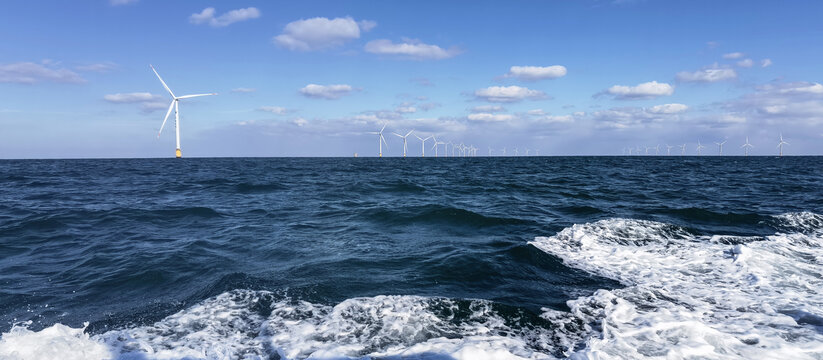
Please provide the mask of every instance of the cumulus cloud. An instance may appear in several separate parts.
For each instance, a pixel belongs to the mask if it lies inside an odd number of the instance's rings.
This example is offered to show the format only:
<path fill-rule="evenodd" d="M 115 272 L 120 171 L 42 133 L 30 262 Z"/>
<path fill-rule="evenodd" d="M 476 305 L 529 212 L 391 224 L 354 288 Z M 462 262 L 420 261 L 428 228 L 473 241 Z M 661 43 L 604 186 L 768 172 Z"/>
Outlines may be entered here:
<path fill-rule="evenodd" d="M 527 113 L 529 115 L 547 115 L 547 113 L 542 109 L 531 109 L 533 110 L 528 110 Z"/>
<path fill-rule="evenodd" d="M 741 58 L 745 56 L 746 55 L 740 52 L 734 52 L 732 53 L 723 54 L 722 57 L 725 59 L 737 59 Z"/>
<path fill-rule="evenodd" d="M 738 61 L 737 64 L 740 67 L 746 68 L 750 68 L 752 67 L 754 63 L 752 59 L 743 59 L 745 60 Z"/>
<path fill-rule="evenodd" d="M 409 113 L 413 113 L 417 112 L 417 111 L 416 107 L 409 105 L 404 105 L 396 108 L 395 111 L 399 113 L 405 114 Z"/>
<path fill-rule="evenodd" d="M 190 22 L 194 24 L 207 24 L 213 27 L 224 27 L 236 22 L 243 21 L 260 17 L 260 12 L 256 7 L 251 7 L 233 10 L 216 17 L 216 10 L 212 7 L 207 7 L 199 13 L 192 14 L 189 19 Z"/>
<path fill-rule="evenodd" d="M 766 68 L 764 67 L 768 67 L 772 65 L 772 61 L 771 60 L 767 58 L 768 59 L 763 59 L 761 62 L 761 67 Z"/>
<path fill-rule="evenodd" d="M 653 106 L 647 109 L 648 113 L 659 114 L 671 114 L 680 113 L 685 111 L 689 108 L 686 105 L 677 103 L 673 103 L 669 104 L 665 104 Z"/>
<path fill-rule="evenodd" d="M 820 83 L 804 82 L 792 82 L 788 83 L 774 83 L 756 87 L 753 93 L 747 94 L 738 99 L 727 102 L 723 106 L 728 113 L 746 117 L 750 121 L 769 125 L 774 124 L 796 124 L 800 126 L 810 126 L 823 124 L 823 87 Z"/>
<path fill-rule="evenodd" d="M 694 72 L 689 72 L 685 71 L 679 72 L 676 76 L 677 80 L 683 82 L 689 82 L 710 83 L 733 79 L 737 78 L 737 74 L 735 70 L 730 68 L 722 68 L 715 64 L 713 66 L 698 70 Z"/>
<path fill-rule="evenodd" d="M 614 85 L 605 91 L 605 94 L 611 95 L 620 100 L 627 100 L 650 99 L 662 96 L 673 95 L 674 89 L 670 84 L 664 83 L 659 83 L 655 80 L 650 82 L 642 83 L 635 86 Z"/>
<path fill-rule="evenodd" d="M 403 39 L 403 42 L 395 43 L 390 40 L 384 39 L 369 41 L 365 46 L 365 51 L 371 53 L 382 55 L 387 55 L 419 60 L 439 60 L 453 57 L 461 53 L 458 49 L 453 47 L 448 49 L 444 49 L 436 45 L 426 44 L 414 39 Z"/>
<path fill-rule="evenodd" d="M 300 89 L 299 92 L 306 97 L 322 99 L 338 99 L 355 91 L 355 89 L 349 85 L 344 84 L 328 85 L 310 84 Z"/>
<path fill-rule="evenodd" d="M 241 87 L 239 88 L 235 88 L 231 90 L 232 92 L 237 93 L 247 93 L 256 92 L 256 89 L 254 88 L 247 88 Z"/>
<path fill-rule="evenodd" d="M 537 66 L 512 66 L 509 72 L 503 76 L 506 77 L 512 77 L 527 81 L 533 81 L 547 79 L 553 79 L 565 76 L 567 73 L 566 67 L 558 65 L 557 65 L 543 67 Z"/>
<path fill-rule="evenodd" d="M 498 105 L 481 105 L 479 106 L 475 106 L 469 110 L 473 113 L 489 113 L 502 112 L 507 111 L 502 106 Z"/>
<path fill-rule="evenodd" d="M 111 0 L 109 1 L 110 5 L 115 6 L 125 5 L 138 2 L 138 0 Z"/>
<path fill-rule="evenodd" d="M 170 103 L 163 96 L 154 94 L 147 92 L 133 92 L 131 93 L 120 93 L 104 95 L 103 99 L 108 102 L 116 104 L 139 104 L 144 112 L 150 112 L 158 110 L 166 110 Z"/>
<path fill-rule="evenodd" d="M 514 116 L 509 114 L 503 114 L 481 113 L 472 113 L 467 116 L 468 120 L 472 121 L 481 122 L 502 122 L 514 120 Z"/>
<path fill-rule="evenodd" d="M 279 115 L 287 114 L 290 111 L 286 109 L 286 108 L 278 106 L 263 106 L 257 109 L 260 111 L 263 111 L 268 112 Z"/>
<path fill-rule="evenodd" d="M 350 17 L 329 19 L 324 17 L 316 17 L 316 18 L 296 20 L 286 25 L 282 33 L 274 38 L 275 44 L 284 48 L 295 51 L 310 51 L 323 50 L 339 46 L 347 42 L 360 37 L 361 32 L 365 32 L 370 30 L 376 26 L 376 22 L 365 20 L 357 22 Z"/>
<path fill-rule="evenodd" d="M 476 90 L 474 94 L 476 98 L 490 102 L 512 103 L 521 101 L 527 99 L 541 99 L 547 97 L 545 93 L 541 91 L 529 89 L 524 87 L 514 86 L 492 86 L 490 87 Z"/>
<path fill-rule="evenodd" d="M 51 62 L 45 62 L 41 64 L 29 62 L 17 62 L 19 63 L 0 64 L 0 83 L 9 83 L 32 84 L 44 82 L 65 83 L 83 83 L 86 81 L 80 75 L 68 69 L 53 67 Z"/>

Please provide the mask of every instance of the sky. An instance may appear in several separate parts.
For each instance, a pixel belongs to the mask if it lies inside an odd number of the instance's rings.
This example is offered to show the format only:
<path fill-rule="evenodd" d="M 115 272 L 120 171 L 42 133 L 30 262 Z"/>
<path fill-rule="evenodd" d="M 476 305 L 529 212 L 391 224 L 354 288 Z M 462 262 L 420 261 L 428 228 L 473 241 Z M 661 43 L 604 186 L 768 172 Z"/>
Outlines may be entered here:
<path fill-rule="evenodd" d="M 720 141 L 725 155 L 741 155 L 747 137 L 754 155 L 776 155 L 780 134 L 786 140 L 786 155 L 823 155 L 823 24 L 823 1 L 664 1 L 660 0 L 496 1 L 178 1 L 136 0 L 36 1 L 10 0 L 0 3 L 0 158 L 59 158 L 174 157 L 174 113 L 158 138 L 158 132 L 172 98 L 148 66 L 152 64 L 177 96 L 213 92 L 219 95 L 180 100 L 181 147 L 184 157 L 277 156 L 378 156 L 378 135 L 370 134 L 386 125 L 383 156 L 403 156 L 402 139 L 392 133 L 408 134 L 408 156 L 421 156 L 423 146 L 416 136 L 475 146 L 478 155 L 524 154 L 555 155 L 617 155 L 658 150 L 694 155 L 699 140 L 704 155 L 717 155 Z M 434 156 L 433 140 L 426 141 L 426 156 Z"/>

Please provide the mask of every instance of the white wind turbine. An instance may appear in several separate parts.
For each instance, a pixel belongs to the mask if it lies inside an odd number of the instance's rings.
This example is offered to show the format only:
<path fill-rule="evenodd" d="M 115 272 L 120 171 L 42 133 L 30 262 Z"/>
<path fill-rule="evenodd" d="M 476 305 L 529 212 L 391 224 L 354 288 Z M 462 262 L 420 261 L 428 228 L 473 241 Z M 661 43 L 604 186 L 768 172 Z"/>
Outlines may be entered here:
<path fill-rule="evenodd" d="M 658 144 L 655 148 L 655 155 L 659 155 L 659 153 L 660 145 Z"/>
<path fill-rule="evenodd" d="M 776 146 L 780 149 L 779 152 L 779 156 L 782 157 L 783 153 L 783 145 L 789 145 L 789 143 L 785 142 L 782 136 L 782 132 L 780 135 L 780 141 L 778 145 Z"/>
<path fill-rule="evenodd" d="M 421 140 L 422 144 L 422 153 L 421 157 L 425 157 L 425 143 L 427 140 L 432 138 L 434 136 L 425 137 L 427 138 L 422 138 L 416 135 L 414 136 L 420 140 Z M 436 140 L 435 141 L 436 143 Z"/>
<path fill-rule="evenodd" d="M 671 149 L 675 146 L 671 146 L 667 144 L 666 146 L 667 148 L 667 156 L 670 156 L 671 154 Z"/>
<path fill-rule="evenodd" d="M 515 155 L 513 156 L 517 156 L 519 155 L 518 148 L 515 148 L 514 151 Z"/>
<path fill-rule="evenodd" d="M 525 156 L 529 156 L 530 150 L 531 149 L 526 148 L 525 151 Z"/>
<path fill-rule="evenodd" d="M 719 142 L 715 142 L 715 144 L 719 146 L 719 156 L 722 156 L 722 149 L 723 145 L 728 141 L 726 140 L 723 141 L 718 143 Z"/>
<path fill-rule="evenodd" d="M 488 150 L 488 156 L 490 156 L 491 157 L 493 153 L 493 150 L 489 145 Z"/>
<path fill-rule="evenodd" d="M 403 140 L 403 157 L 406 157 L 407 151 L 407 137 L 412 134 L 412 132 L 415 130 L 411 130 L 405 135 L 406 136 L 395 133 L 392 133 L 395 135 L 402 138 Z"/>
<path fill-rule="evenodd" d="M 502 155 L 502 156 L 506 156 L 506 147 L 504 147 L 501 149 Z"/>
<path fill-rule="evenodd" d="M 539 149 L 535 149 L 535 156 L 539 156 Z"/>
<path fill-rule="evenodd" d="M 175 154 L 176 158 L 180 158 L 182 157 L 180 141 L 179 106 L 179 100 L 184 99 L 205 96 L 218 95 L 215 93 L 186 95 L 177 97 L 174 94 L 160 76 L 152 65 L 150 65 L 151 68 L 165 88 L 173 98 L 158 134 L 158 138 L 159 138 L 166 122 L 173 108 L 175 112 L 176 149 Z"/>
<path fill-rule="evenodd" d="M 686 148 L 686 144 L 685 143 L 681 145 L 678 146 L 681 148 L 681 155 L 682 157 L 685 153 Z"/>
<path fill-rule="evenodd" d="M 749 140 L 747 136 L 746 139 L 746 143 L 741 146 L 743 149 L 744 147 L 744 155 L 747 156 L 748 156 L 749 148 L 752 148 L 753 146 L 753 145 L 749 143 Z"/>
<path fill-rule="evenodd" d="M 698 141 L 697 150 L 697 155 L 700 156 L 701 154 L 701 149 L 705 147 L 700 143 L 699 139 Z"/>
<path fill-rule="evenodd" d="M 378 141 L 379 147 L 379 157 L 382 157 L 382 146 L 385 142 L 388 151 L 388 145 L 383 135 L 383 131 L 384 131 L 387 125 L 387 123 L 385 123 L 379 132 L 369 132 L 369 134 L 375 134 L 379 135 Z"/>
<path fill-rule="evenodd" d="M 438 145 L 444 144 L 446 143 L 438 141 L 435 135 L 432 135 L 431 138 L 432 138 L 434 143 L 432 147 L 433 150 L 434 148 L 435 153 L 435 157 L 438 157 Z"/>

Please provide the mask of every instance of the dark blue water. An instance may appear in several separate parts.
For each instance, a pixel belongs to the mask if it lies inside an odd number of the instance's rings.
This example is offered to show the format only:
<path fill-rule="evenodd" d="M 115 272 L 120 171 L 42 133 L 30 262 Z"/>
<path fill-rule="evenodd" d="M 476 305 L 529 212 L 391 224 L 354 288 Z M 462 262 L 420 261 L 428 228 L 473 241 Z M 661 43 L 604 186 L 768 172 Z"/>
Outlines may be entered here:
<path fill-rule="evenodd" d="M 575 310 L 567 301 L 590 296 L 600 289 L 615 291 L 636 283 L 573 265 L 571 259 L 529 243 L 539 236 L 551 237 L 577 224 L 594 224 L 611 219 L 647 220 L 676 228 L 700 243 L 717 234 L 740 239 L 764 239 L 782 233 L 809 234 L 823 209 L 823 157 L 494 157 L 490 158 L 326 158 L 62 160 L 0 161 L 0 332 L 8 332 L 15 324 L 33 333 L 60 323 L 76 329 L 88 321 L 85 331 L 99 340 L 109 332 L 156 326 L 178 312 L 187 313 L 225 297 L 251 315 L 232 314 L 251 328 L 249 338 L 272 343 L 214 357 L 306 357 L 322 346 L 304 348 L 278 338 L 277 329 L 261 333 L 256 318 L 275 324 L 283 302 L 339 309 L 339 304 L 363 298 L 373 302 L 422 302 L 428 314 L 456 327 L 444 329 L 424 322 L 412 336 L 396 335 L 351 351 L 335 350 L 335 356 L 388 356 L 396 346 L 408 349 L 442 338 L 455 341 L 477 335 L 460 333 L 476 315 L 478 304 L 488 307 L 483 316 L 501 318 L 502 327 L 483 325 L 495 336 L 523 341 L 522 347 L 504 345 L 500 347 L 521 357 L 564 356 L 587 349 L 586 339 L 602 338 L 599 319 L 590 324 L 578 317 L 566 325 L 552 316 Z M 297 311 L 286 317 L 293 321 L 327 321 Z M 420 354 L 459 357 L 433 345 Z M 808 221 L 798 225 L 779 216 L 805 213 Z M 211 341 L 238 343 L 219 331 Z M 366 319 L 347 318 L 357 324 L 384 318 L 379 313 Z M 172 352 L 175 346 L 163 339 L 157 345 Z M 114 347 L 110 351 L 126 353 L 138 350 Z M 373 340 L 381 336 L 379 332 L 359 336 Z M 814 327 L 797 320 L 796 327 Z M 391 318 L 394 325 L 407 320 Z M 381 295 L 402 295 L 387 300 Z M 346 342 L 339 338 L 324 343 Z"/>

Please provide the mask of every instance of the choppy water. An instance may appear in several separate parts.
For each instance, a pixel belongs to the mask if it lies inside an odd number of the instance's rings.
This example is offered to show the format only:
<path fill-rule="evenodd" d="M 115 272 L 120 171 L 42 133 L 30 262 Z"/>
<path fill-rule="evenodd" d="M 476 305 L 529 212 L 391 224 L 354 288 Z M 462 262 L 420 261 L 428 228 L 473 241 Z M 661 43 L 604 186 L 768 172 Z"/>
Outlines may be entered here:
<path fill-rule="evenodd" d="M 765 358 L 823 359 L 823 194 L 823 157 L 568 157 L 501 158 L 206 159 L 0 161 L 0 358 L 257 359 L 421 358 L 426 359 L 585 358 Z"/>

